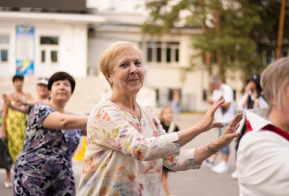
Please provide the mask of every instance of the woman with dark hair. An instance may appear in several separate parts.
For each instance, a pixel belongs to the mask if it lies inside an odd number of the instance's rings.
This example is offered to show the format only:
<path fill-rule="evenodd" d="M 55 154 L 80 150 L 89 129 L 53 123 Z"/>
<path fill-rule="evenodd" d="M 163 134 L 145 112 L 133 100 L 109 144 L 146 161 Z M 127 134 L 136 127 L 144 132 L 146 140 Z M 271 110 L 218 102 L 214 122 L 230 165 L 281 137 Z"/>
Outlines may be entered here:
<path fill-rule="evenodd" d="M 261 108 L 265 108 L 268 107 L 266 100 L 262 91 L 262 88 L 260 84 L 260 75 L 258 74 L 252 74 L 249 79 L 247 84 L 245 88 L 245 92 L 243 96 L 240 100 L 238 106 L 239 106 L 239 110 L 242 111 L 245 109 Z"/>
<path fill-rule="evenodd" d="M 27 119 L 27 115 L 15 110 L 10 108 L 5 104 L 3 105 L 2 120 L 2 126 L 1 124 L 2 131 L 1 135 L 2 139 L 7 141 L 7 145 L 9 153 L 11 157 L 12 163 L 14 163 L 17 156 L 22 149 L 25 136 L 25 132 Z M 31 100 L 32 96 L 29 94 L 23 92 L 24 77 L 21 75 L 14 75 L 12 80 L 15 91 L 7 96 L 9 98 L 15 98 L 20 99 L 24 101 Z M 6 179 L 4 184 L 6 188 L 12 188 L 12 185 L 10 177 L 10 168 L 6 168 Z M 12 100 L 11 105 L 18 107 L 18 102 Z"/>
<path fill-rule="evenodd" d="M 23 149 L 16 159 L 14 171 L 13 187 L 14 195 L 75 195 L 75 184 L 73 175 L 71 158 L 73 153 L 77 147 L 81 134 L 86 134 L 86 125 L 88 117 L 76 115 L 65 111 L 65 106 L 74 91 L 75 85 L 75 81 L 72 76 L 64 72 L 57 72 L 50 77 L 47 87 L 49 92 L 50 99 L 49 104 L 38 104 L 33 107 L 29 115 L 26 132 L 26 136 Z"/>

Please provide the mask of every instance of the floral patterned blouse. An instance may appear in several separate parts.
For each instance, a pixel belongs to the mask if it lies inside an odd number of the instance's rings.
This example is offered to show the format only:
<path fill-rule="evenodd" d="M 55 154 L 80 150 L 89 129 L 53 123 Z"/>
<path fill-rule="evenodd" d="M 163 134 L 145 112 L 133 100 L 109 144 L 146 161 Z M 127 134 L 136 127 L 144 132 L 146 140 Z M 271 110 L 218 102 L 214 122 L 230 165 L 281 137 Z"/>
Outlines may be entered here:
<path fill-rule="evenodd" d="M 115 104 L 109 101 L 104 101 L 95 106 L 90 115 L 87 128 L 88 133 L 87 138 L 87 145 L 82 173 L 77 195 L 82 196 L 88 196 L 92 195 L 102 196 L 106 195 L 115 196 L 141 195 L 146 196 L 160 194 L 161 175 L 163 163 L 168 168 L 175 170 L 184 170 L 201 168 L 194 161 L 194 155 L 195 149 L 180 151 L 179 145 L 173 142 L 178 140 L 177 133 L 166 134 L 159 121 L 152 112 L 145 108 L 141 108 L 141 119 L 139 123 L 138 118 L 123 110 Z"/>
<path fill-rule="evenodd" d="M 61 179 L 66 177 L 73 178 L 72 164 L 71 160 L 73 153 L 77 147 L 78 143 L 81 136 L 82 129 L 66 130 L 53 130 L 42 127 L 42 124 L 49 114 L 55 111 L 52 107 L 44 104 L 36 104 L 32 109 L 29 115 L 29 118 L 27 123 L 26 136 L 23 149 L 18 156 L 16 160 L 14 169 L 15 175 L 20 174 L 28 176 L 41 178 L 43 179 L 50 178 L 59 178 Z"/>

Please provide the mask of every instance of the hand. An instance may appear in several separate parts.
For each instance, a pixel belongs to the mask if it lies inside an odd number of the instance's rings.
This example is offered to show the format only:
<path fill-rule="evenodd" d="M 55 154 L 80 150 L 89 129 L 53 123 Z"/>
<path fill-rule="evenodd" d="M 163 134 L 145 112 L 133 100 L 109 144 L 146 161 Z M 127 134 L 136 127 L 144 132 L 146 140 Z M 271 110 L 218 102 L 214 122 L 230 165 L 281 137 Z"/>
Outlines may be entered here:
<path fill-rule="evenodd" d="M 1 137 L 2 140 L 6 140 L 7 135 L 6 137 L 6 131 L 2 130 Z"/>
<path fill-rule="evenodd" d="M 221 123 L 217 123 L 219 122 L 214 123 L 214 116 L 215 112 L 225 101 L 223 97 L 224 96 L 220 96 L 218 100 L 214 102 L 210 109 L 206 112 L 202 119 L 199 121 L 197 125 L 202 132 L 208 131 L 209 130 L 213 128 L 219 127 L 223 127 L 224 125 Z"/>
<path fill-rule="evenodd" d="M 4 102 L 9 108 L 11 105 L 11 98 L 10 100 L 6 94 L 3 94 L 2 97 L 4 101 Z"/>
<path fill-rule="evenodd" d="M 240 124 L 239 123 L 242 119 L 243 118 L 243 114 L 242 113 L 238 113 L 225 129 L 223 133 L 220 137 L 216 142 L 217 144 L 215 149 L 219 150 L 229 145 L 233 140 L 235 138 L 239 136 L 240 136 L 240 132 L 236 132 Z"/>
<path fill-rule="evenodd" d="M 22 99 L 17 96 L 13 96 L 12 98 L 16 103 L 18 105 L 25 105 L 27 103 L 25 99 Z"/>
<path fill-rule="evenodd" d="M 251 94 L 248 92 L 250 92 L 251 86 L 249 83 L 247 86 L 246 84 L 245 91 L 247 94 L 247 95 Z"/>
<path fill-rule="evenodd" d="M 259 99 L 257 98 L 255 98 L 254 103 L 254 107 L 259 108 Z"/>

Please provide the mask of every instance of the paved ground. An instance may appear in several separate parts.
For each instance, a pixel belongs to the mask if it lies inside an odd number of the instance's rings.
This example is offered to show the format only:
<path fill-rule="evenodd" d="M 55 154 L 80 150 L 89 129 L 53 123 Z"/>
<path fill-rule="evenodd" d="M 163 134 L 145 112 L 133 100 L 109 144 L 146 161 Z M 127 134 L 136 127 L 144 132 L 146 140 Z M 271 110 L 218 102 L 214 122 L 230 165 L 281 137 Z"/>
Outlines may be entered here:
<path fill-rule="evenodd" d="M 205 166 L 198 170 L 194 170 L 179 172 L 170 173 L 168 181 L 173 194 L 176 196 L 212 196 L 210 195 L 219 196 L 237 196 L 239 191 L 238 187 L 237 180 L 231 179 L 230 175 L 235 169 L 235 153 L 234 148 L 235 144 L 233 143 L 231 146 L 231 150 L 232 154 L 229 160 L 230 169 L 229 173 L 223 174 L 217 174 L 213 173 L 210 169 Z M 204 133 L 196 138 L 190 143 L 183 147 L 183 149 L 193 148 L 207 143 L 212 140 L 216 139 L 217 135 L 217 130 L 211 130 L 211 131 Z M 182 115 L 175 119 L 180 128 L 185 128 L 192 125 L 200 119 L 202 115 Z M 13 195 L 12 190 L 4 189 L 4 182 L 5 174 L 3 169 L 0 170 L 0 196 L 9 196 Z M 76 180 L 76 184 L 78 185 L 80 174 L 82 167 L 82 163 L 78 162 L 74 162 L 74 169 Z M 165 196 L 164 192 L 165 191 L 161 190 L 161 196 Z M 219 160 L 218 156 L 217 163 Z"/>

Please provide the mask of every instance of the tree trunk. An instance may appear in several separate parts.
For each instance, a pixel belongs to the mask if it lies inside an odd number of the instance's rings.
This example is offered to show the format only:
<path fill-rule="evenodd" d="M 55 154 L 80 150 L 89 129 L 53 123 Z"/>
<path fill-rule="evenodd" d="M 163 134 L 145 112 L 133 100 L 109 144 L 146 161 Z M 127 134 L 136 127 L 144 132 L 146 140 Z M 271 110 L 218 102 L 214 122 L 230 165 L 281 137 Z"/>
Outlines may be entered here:
<path fill-rule="evenodd" d="M 212 74 L 211 58 L 211 52 L 208 50 L 206 50 L 205 53 L 205 64 L 206 64 L 209 76 Z M 204 0 L 199 0 L 199 1 L 201 8 L 201 9 L 203 13 L 203 33 L 205 34 L 207 33 L 206 18 L 205 13 L 205 9 Z"/>
<path fill-rule="evenodd" d="M 281 54 L 282 44 L 284 29 L 285 14 L 286 0 L 281 0 L 280 16 L 279 21 L 278 38 L 277 42 L 276 57 L 276 61 L 279 57 L 280 59 Z"/>
<path fill-rule="evenodd" d="M 217 49 L 217 62 L 219 70 L 218 69 L 219 73 L 218 74 L 220 78 L 224 83 L 225 81 L 225 69 L 222 62 L 222 54 L 221 49 L 219 46 Z M 219 0 L 215 0 L 217 1 L 217 6 L 215 12 L 216 30 L 218 38 L 220 35 L 221 30 L 221 26 L 220 9 L 220 4 Z"/>

